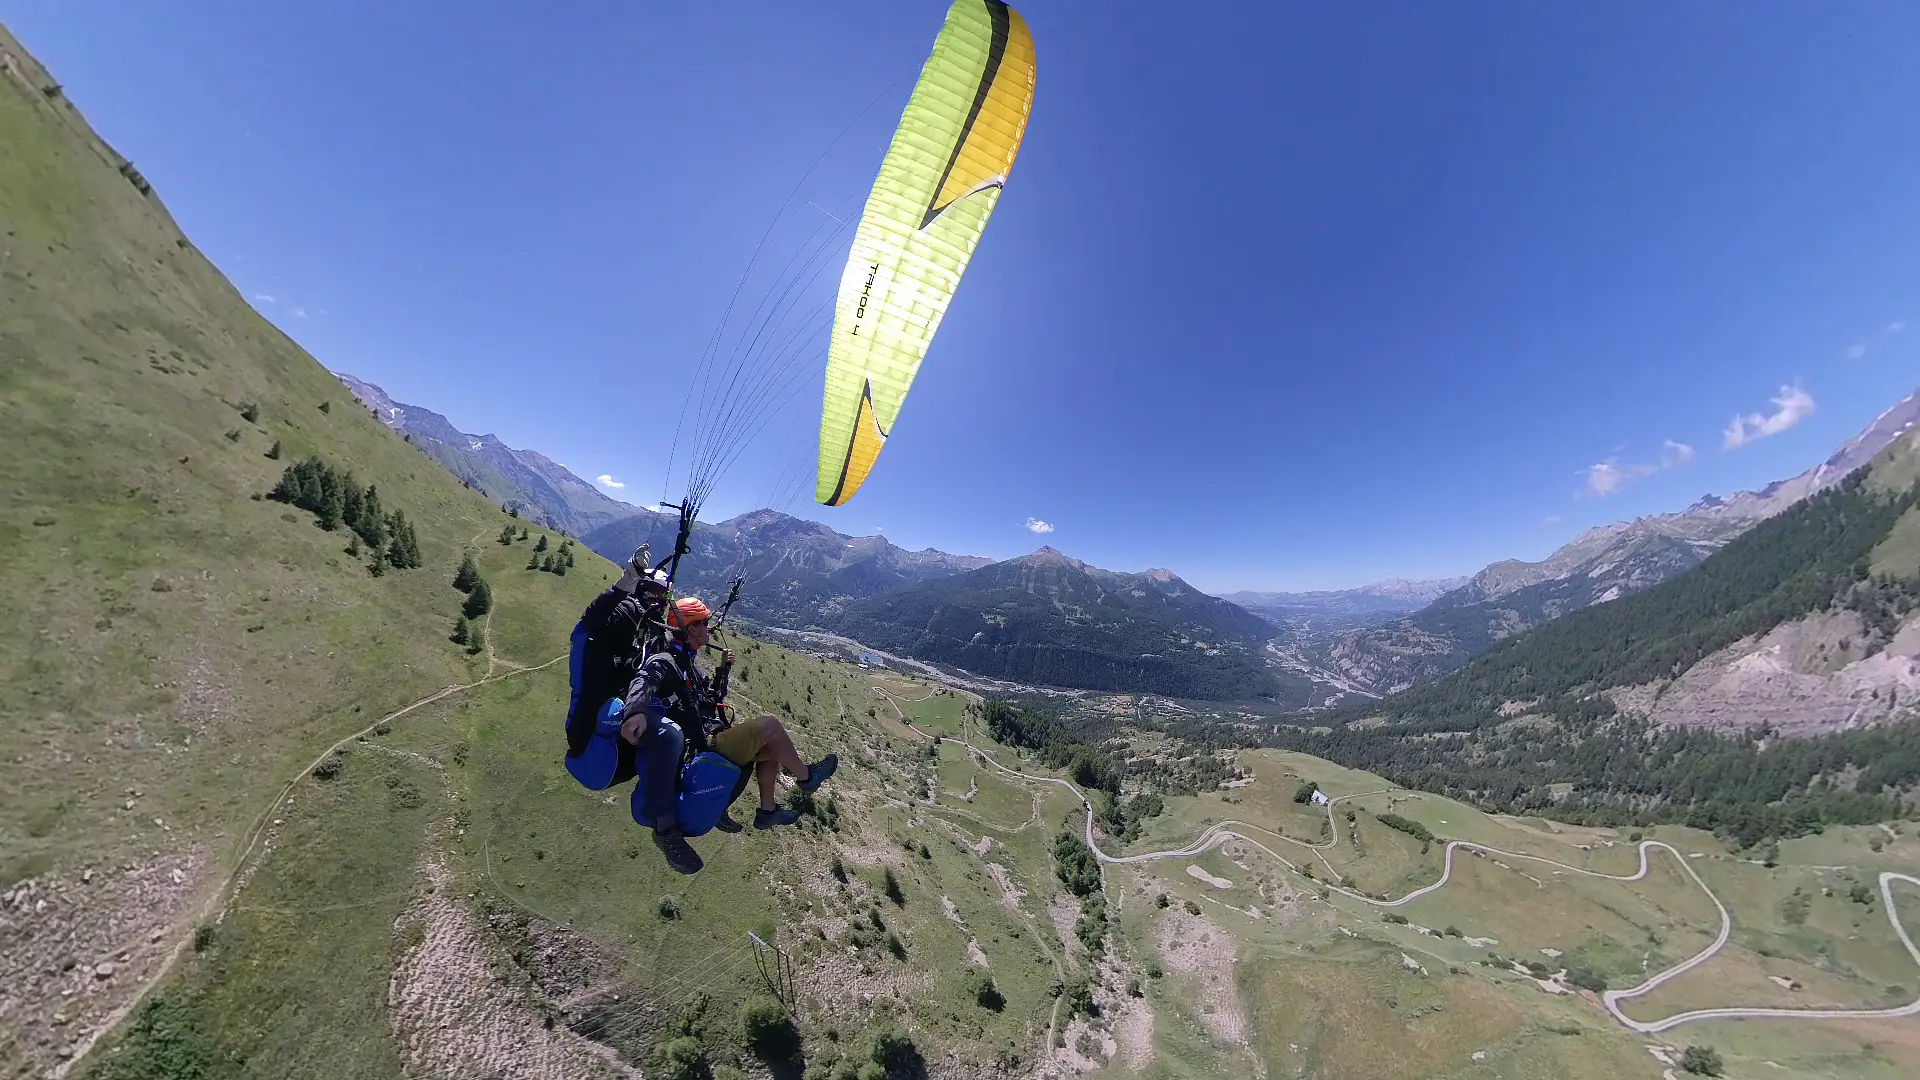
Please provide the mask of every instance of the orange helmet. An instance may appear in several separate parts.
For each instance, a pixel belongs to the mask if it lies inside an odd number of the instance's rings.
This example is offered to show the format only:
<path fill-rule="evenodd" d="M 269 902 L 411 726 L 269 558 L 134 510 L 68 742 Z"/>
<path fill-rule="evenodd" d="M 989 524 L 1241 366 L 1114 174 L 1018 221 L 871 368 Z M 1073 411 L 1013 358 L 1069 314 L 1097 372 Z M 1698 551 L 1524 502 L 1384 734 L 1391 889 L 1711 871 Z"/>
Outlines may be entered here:
<path fill-rule="evenodd" d="M 703 622 L 709 619 L 711 615 L 709 608 L 698 597 L 684 597 L 675 600 L 667 611 L 667 622 L 669 626 L 682 629 L 695 622 Z"/>

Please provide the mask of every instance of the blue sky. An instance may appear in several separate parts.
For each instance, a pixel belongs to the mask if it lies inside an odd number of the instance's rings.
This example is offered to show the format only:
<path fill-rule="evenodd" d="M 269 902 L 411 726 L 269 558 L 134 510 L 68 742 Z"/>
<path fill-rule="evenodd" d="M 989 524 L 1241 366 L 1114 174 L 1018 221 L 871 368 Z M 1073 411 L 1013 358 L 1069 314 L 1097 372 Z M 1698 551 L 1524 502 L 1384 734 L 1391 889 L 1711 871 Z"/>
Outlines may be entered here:
<path fill-rule="evenodd" d="M 1470 572 L 1499 557 L 1539 558 L 1582 529 L 1797 473 L 1913 387 L 1920 320 L 1920 5 L 1194 4 L 1028 2 L 1039 61 L 1035 110 L 1007 190 L 874 475 L 848 508 L 817 507 L 807 490 L 787 508 L 856 535 L 882 530 L 896 543 L 1006 558 L 1045 543 L 1117 570 L 1169 566 L 1202 588 L 1304 588 Z M 858 206 L 946 7 L 935 0 L 876 3 L 286 4 L 0 0 L 0 17 L 54 72 L 95 126 L 143 169 L 185 228 L 259 308 L 332 368 L 354 372 L 473 431 L 539 450 L 640 503 L 659 495 L 687 383 L 758 238 L 775 221 L 808 230 L 843 203 Z M 760 505 L 794 453 L 812 453 L 818 373 L 723 481 L 708 507 L 715 519 Z M 781 203 L 824 150 L 796 208 Z"/>

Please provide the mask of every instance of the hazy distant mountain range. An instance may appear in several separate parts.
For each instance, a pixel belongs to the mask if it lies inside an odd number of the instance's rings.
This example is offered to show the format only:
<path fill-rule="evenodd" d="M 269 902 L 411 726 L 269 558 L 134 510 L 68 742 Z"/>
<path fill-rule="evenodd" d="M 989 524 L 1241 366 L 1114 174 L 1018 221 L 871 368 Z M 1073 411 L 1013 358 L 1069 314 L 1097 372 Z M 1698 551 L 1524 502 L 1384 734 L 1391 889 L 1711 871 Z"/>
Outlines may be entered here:
<path fill-rule="evenodd" d="M 1576 610 L 1641 591 L 1685 572 L 1755 525 L 1835 483 L 1920 422 L 1920 391 L 1896 404 L 1816 467 L 1756 491 L 1705 497 L 1684 510 L 1590 529 L 1539 562 L 1502 560 L 1467 578 L 1383 581 L 1347 590 L 1202 594 L 1166 570 L 1128 575 L 1089 566 L 1049 548 L 1006 562 L 927 549 L 907 552 L 879 536 L 847 537 L 824 525 L 765 509 L 697 528 L 693 551 L 679 575 L 682 586 L 719 599 L 736 576 L 744 581 L 739 613 L 770 625 L 831 630 L 887 650 L 1003 678 L 1071 686 L 1307 704 L 1347 694 L 1387 695 L 1452 671 L 1501 640 Z M 663 557 L 672 547 L 674 520 L 616 500 L 535 451 L 510 449 L 493 436 L 466 435 L 432 410 L 393 401 L 380 387 L 343 373 L 338 376 L 369 409 L 466 482 L 526 516 L 566 530 L 605 556 L 621 562 L 644 539 Z"/>
<path fill-rule="evenodd" d="M 734 577 L 744 580 L 737 610 L 755 620 L 789 628 L 827 627 L 843 603 L 988 565 L 992 560 L 974 556 L 956 556 L 935 550 L 907 551 L 879 536 L 847 537 L 822 524 L 770 510 L 758 510 L 712 525 L 698 522 L 676 580 L 682 589 L 723 600 Z M 580 537 L 589 548 L 617 562 L 624 562 L 641 542 L 650 543 L 657 561 L 671 554 L 677 526 L 675 516 L 643 512 L 601 526 Z"/>
<path fill-rule="evenodd" d="M 1030 555 L 931 580 L 844 605 L 829 618 L 829 629 L 895 653 L 1026 683 L 1209 699 L 1254 699 L 1305 705 L 1312 686 L 1267 664 L 1263 645 L 1275 632 L 1272 624 L 1223 599 L 1200 592 L 1163 568 L 1132 574 L 1103 570 L 1044 546 Z"/>

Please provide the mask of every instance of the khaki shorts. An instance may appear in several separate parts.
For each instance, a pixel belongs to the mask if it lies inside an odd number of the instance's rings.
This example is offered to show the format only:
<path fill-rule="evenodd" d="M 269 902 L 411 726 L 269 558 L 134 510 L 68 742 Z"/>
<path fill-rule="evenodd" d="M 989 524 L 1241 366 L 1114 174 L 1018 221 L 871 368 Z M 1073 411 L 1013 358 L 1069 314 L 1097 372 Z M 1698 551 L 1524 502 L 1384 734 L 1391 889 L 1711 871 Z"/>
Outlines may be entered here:
<path fill-rule="evenodd" d="M 737 723 L 713 735 L 709 740 L 711 748 L 736 765 L 744 768 L 761 759 L 768 742 L 766 721 L 772 717 L 764 716 L 744 723 Z"/>

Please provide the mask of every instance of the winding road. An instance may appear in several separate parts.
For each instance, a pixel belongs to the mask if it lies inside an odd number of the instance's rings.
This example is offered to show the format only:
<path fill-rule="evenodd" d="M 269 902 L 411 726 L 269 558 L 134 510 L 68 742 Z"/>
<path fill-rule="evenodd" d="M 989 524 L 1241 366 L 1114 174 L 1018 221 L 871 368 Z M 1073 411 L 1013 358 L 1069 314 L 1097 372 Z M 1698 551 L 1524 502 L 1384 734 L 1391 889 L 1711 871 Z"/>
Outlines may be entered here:
<path fill-rule="evenodd" d="M 1620 882 L 1640 881 L 1649 873 L 1649 851 L 1665 850 L 1714 905 L 1721 921 L 1716 937 L 1704 950 L 1630 988 L 1602 993 L 1601 1004 L 1617 1022 L 1635 1032 L 1650 1035 L 1699 1021 L 1758 1019 L 1822 1020 L 1833 1019 L 1896 1019 L 1920 1015 L 1920 996 L 1908 1005 L 1879 1009 L 1795 1009 L 1738 1007 L 1692 1010 L 1654 1021 L 1638 1021 L 1626 1015 L 1621 1004 L 1643 995 L 1711 960 L 1731 937 L 1732 921 L 1729 911 L 1679 851 L 1662 841 L 1646 840 L 1638 843 L 1639 867 L 1632 875 L 1609 874 L 1463 840 L 1446 843 L 1441 878 L 1394 900 L 1379 900 L 1333 884 L 1324 887 L 1357 901 L 1379 908 L 1395 908 L 1435 892 L 1450 882 L 1456 853 L 1462 849 L 1539 863 L 1568 872 Z M 1191 843 L 1181 848 L 1116 856 L 1104 853 L 1095 841 L 1093 807 L 1083 791 L 1066 779 L 1023 773 L 1003 765 L 985 751 L 957 738 L 943 737 L 962 746 L 999 771 L 1024 780 L 1062 786 L 1080 798 L 1085 812 L 1084 840 L 1099 862 L 1106 864 L 1135 864 L 1165 859 L 1194 857 L 1233 839 L 1259 849 L 1292 870 L 1297 865 L 1256 839 L 1233 829 L 1260 827 L 1231 819 L 1210 825 Z M 1920 947 L 1899 920 L 1892 886 L 1897 880 L 1920 889 L 1920 877 L 1894 872 L 1881 872 L 1878 883 L 1885 911 L 1894 931 L 1916 965 L 1920 967 Z M 1331 821 L 1333 803 L 1381 791 L 1331 798 L 1327 806 Z M 1288 842 L 1312 849 L 1319 846 L 1284 837 Z M 928 735 L 903 717 L 902 722 L 921 735 Z"/>

